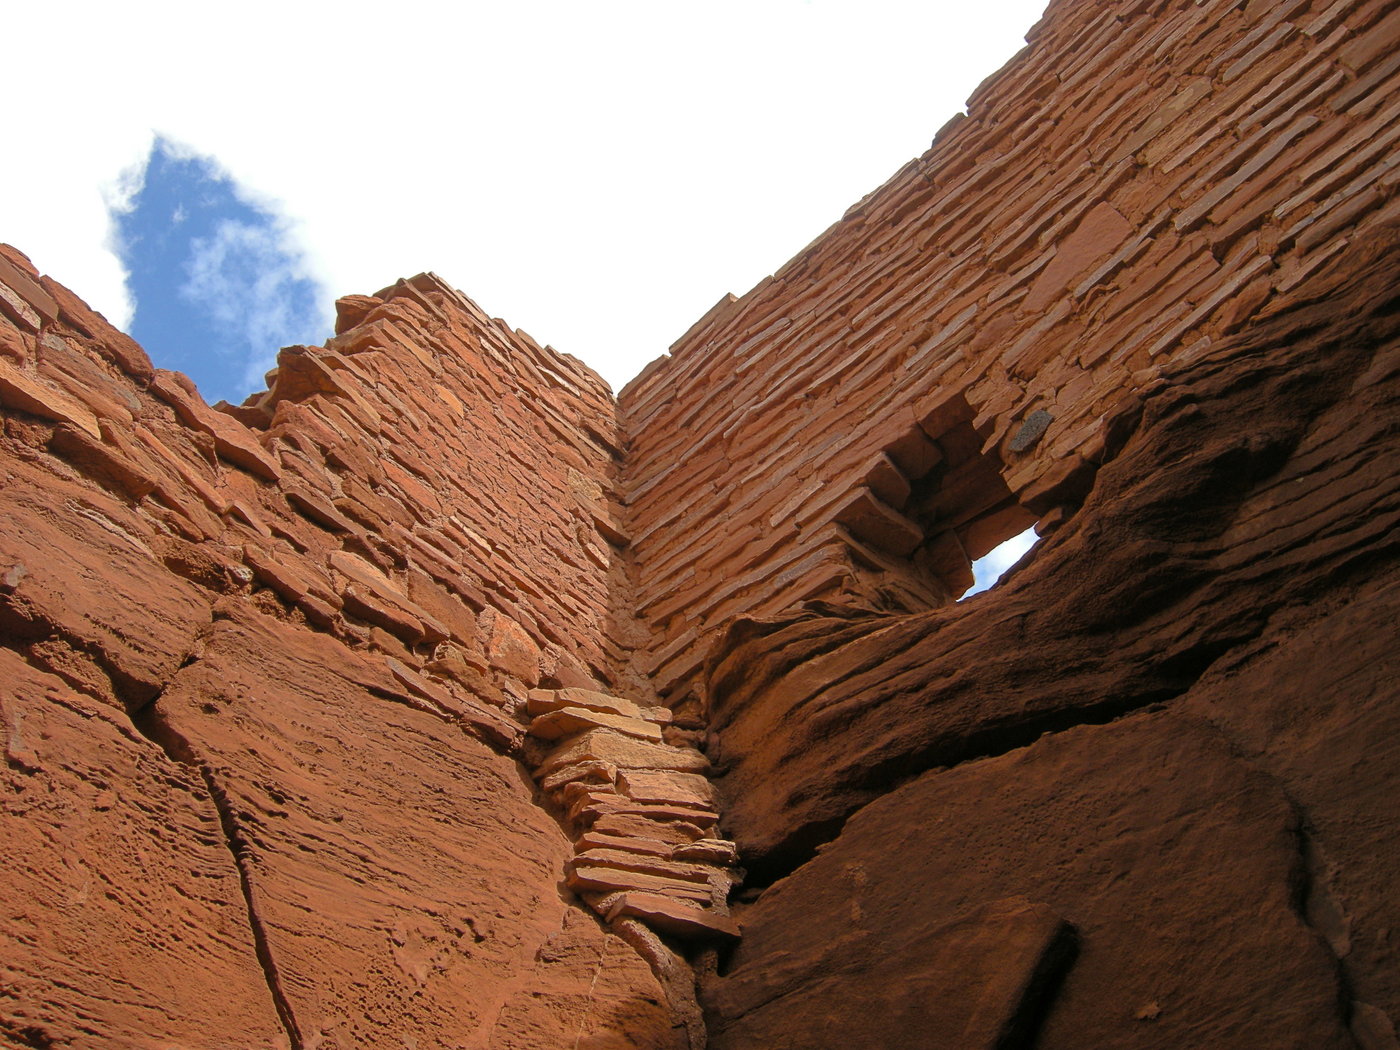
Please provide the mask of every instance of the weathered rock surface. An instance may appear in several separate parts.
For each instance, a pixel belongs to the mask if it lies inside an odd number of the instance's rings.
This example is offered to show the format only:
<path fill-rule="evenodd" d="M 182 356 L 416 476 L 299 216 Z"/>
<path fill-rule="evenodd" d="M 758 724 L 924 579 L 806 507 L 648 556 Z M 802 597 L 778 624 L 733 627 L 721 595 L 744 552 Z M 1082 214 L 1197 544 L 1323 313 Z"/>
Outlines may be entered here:
<path fill-rule="evenodd" d="M 864 938 L 896 957 L 890 972 L 918 972 L 930 949 L 893 946 L 907 928 L 934 929 L 1005 895 L 1041 901 L 1077 928 L 1081 951 L 1039 1029 L 1035 1046 L 1385 1046 L 1362 1027 L 1398 1016 L 1389 934 L 1400 915 L 1384 883 L 1400 863 L 1400 817 L 1382 800 L 1395 785 L 1396 605 L 1400 587 L 1400 315 L 1394 295 L 1400 236 L 1387 229 L 1355 249 L 1271 318 L 1191 364 L 1171 370 L 1143 399 L 1137 424 L 1084 503 L 1021 570 L 991 593 L 947 610 L 905 617 L 807 617 L 736 625 L 710 679 L 726 825 L 759 883 L 782 877 L 740 914 L 746 934 L 730 969 L 707 991 L 718 1046 L 825 1046 L 821 1036 L 796 1034 L 841 959 L 865 954 Z M 974 996 L 979 979 L 949 969 L 940 982 Z M 861 1045 L 901 1045 L 894 1028 Z"/>
<path fill-rule="evenodd" d="M 570 850 L 553 821 L 522 792 L 519 767 L 452 723 L 405 702 L 380 660 L 358 658 L 323 636 L 285 626 L 261 615 L 216 619 L 197 660 L 183 668 L 139 720 L 167 750 L 205 771 L 239 850 L 268 955 L 275 963 L 281 996 L 304 1044 L 369 1046 L 389 1033 L 425 1045 L 447 1045 L 470 1037 L 487 1046 L 535 1046 L 540 1013 L 582 1025 L 584 1034 L 618 1028 L 642 1035 L 641 1045 L 666 1045 L 671 1024 L 645 962 L 594 924 L 580 920 L 556 886 Z M 540 956 L 561 940 L 582 957 L 609 961 L 611 987 L 591 988 L 595 971 L 539 965 Z"/>
<path fill-rule="evenodd" d="M 0 716 L 6 749 L 0 932 L 0 1043 L 21 1047 L 779 1048 L 1400 1047 L 1397 646 L 1400 617 L 1400 132 L 1400 5 L 1394 0 L 1055 0 L 1023 51 L 908 165 L 748 295 L 725 298 L 615 400 L 593 372 L 494 319 L 430 273 L 341 301 L 327 346 L 284 348 L 264 394 L 214 407 L 10 246 L 0 246 Z M 1034 523 L 1038 549 L 994 590 L 958 604 L 974 559 Z"/>
<path fill-rule="evenodd" d="M 55 283 L 50 307 L 33 272 L 10 283 L 38 301 L 38 338 L 7 328 L 0 458 L 0 706 L 7 744 L 0 1041 L 19 1046 L 357 1047 L 399 1045 L 678 1047 L 700 1045 L 693 996 L 613 931 L 563 884 L 573 849 L 518 761 L 526 730 L 511 704 L 546 674 L 602 690 L 627 673 L 627 654 L 595 629 L 609 620 L 609 560 L 590 555 L 613 470 L 607 388 L 579 366 L 485 319 L 470 302 L 426 276 L 388 289 L 331 350 L 288 350 L 268 394 L 227 412 L 209 408 L 183 377 L 151 369 L 138 350 Z M 462 396 L 477 383 L 492 391 L 468 425 Z M 523 507 L 548 507 L 525 529 Z M 529 493 L 504 479 L 531 476 Z"/>
<path fill-rule="evenodd" d="M 1295 907 L 1302 865 L 1297 814 L 1275 781 L 1235 757 L 1219 734 L 1166 712 L 1049 735 L 1030 748 L 928 774 L 863 809 L 818 857 L 767 891 L 744 915 L 745 936 L 727 972 L 712 988 L 713 1046 L 826 1047 L 832 1025 L 864 1046 L 907 1046 L 915 1032 L 931 1046 L 1084 1045 L 1340 1047 L 1353 1045 L 1340 1010 L 1336 958 Z M 1020 1042 L 1001 1042 L 1007 1011 L 1014 1017 L 1060 919 L 1077 931 L 1078 955 L 1053 967 L 1063 982 L 1041 1026 L 1031 1016 Z M 1043 909 L 1013 923 L 987 908 L 1007 896 L 1027 898 Z"/>
<path fill-rule="evenodd" d="M 1393 573 L 1400 539 L 1400 445 L 1396 441 L 1400 315 L 1392 301 L 1400 238 L 1388 229 L 1357 249 L 1296 303 L 1205 358 L 1173 370 L 1131 410 L 1134 430 L 1120 454 L 1104 466 L 1083 508 L 1043 542 L 1034 559 L 991 594 L 915 616 L 836 619 L 811 612 L 782 621 L 738 621 L 714 661 L 710 693 L 728 815 L 750 862 L 783 870 L 852 811 L 914 773 L 1021 746 L 1047 731 L 1111 717 L 1186 694 L 1205 671 L 1269 634 L 1271 621 L 1320 613 L 1319 595 L 1344 606 L 1358 588 Z M 1376 685 L 1386 681 L 1386 670 L 1374 664 Z"/>
<path fill-rule="evenodd" d="M 0 710 L 5 720 L 4 810 L 5 862 L 0 867 L 0 1042 L 14 1046 L 174 1045 L 272 1047 L 284 1035 L 258 959 L 240 881 L 200 772 L 172 761 L 134 730 L 124 714 L 0 649 Z"/>

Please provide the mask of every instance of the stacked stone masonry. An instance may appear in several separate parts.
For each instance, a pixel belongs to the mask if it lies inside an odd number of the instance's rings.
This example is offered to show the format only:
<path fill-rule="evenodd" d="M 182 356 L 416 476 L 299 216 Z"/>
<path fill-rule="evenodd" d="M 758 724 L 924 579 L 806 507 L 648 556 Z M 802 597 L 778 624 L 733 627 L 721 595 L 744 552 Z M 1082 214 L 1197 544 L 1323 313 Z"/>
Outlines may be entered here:
<path fill-rule="evenodd" d="M 270 1046 L 381 1046 L 386 1032 L 421 1045 L 543 1046 L 627 1032 L 638 1045 L 690 1046 L 685 1008 L 656 977 L 678 963 L 665 945 L 611 934 L 559 886 L 574 849 L 523 773 L 531 689 L 636 690 L 618 616 L 617 440 L 608 388 L 584 367 L 513 332 L 429 274 L 338 303 L 338 335 L 323 348 L 286 348 L 265 392 L 241 406 L 208 407 L 185 377 L 153 368 L 137 346 L 8 247 L 0 261 L 0 402 L 5 408 L 0 564 L 9 797 L 4 898 L 17 908 L 5 929 L 2 1038 L 24 1045 L 204 1045 Z M 674 907 L 666 897 L 656 919 L 632 900 L 626 912 L 663 925 Z"/>
<path fill-rule="evenodd" d="M 616 398 L 589 368 L 504 325 L 430 273 L 337 302 L 336 335 L 322 347 L 285 347 L 263 393 L 214 407 L 15 249 L 0 245 L 0 710 L 5 735 L 0 1044 L 18 1046 L 634 1048 L 871 1047 L 1400 1047 L 1394 787 L 1400 764 L 1395 624 L 1400 617 L 1400 0 L 1055 0 L 1023 49 L 911 163 L 742 299 L 727 296 Z M 973 560 L 1032 524 L 1041 543 L 996 590 L 960 604 Z"/>
<path fill-rule="evenodd" d="M 736 881 L 734 844 L 715 836 L 719 816 L 706 757 L 693 747 L 672 745 L 663 738 L 674 717 L 663 707 L 642 707 L 627 699 L 585 689 L 532 690 L 527 705 L 530 736 L 543 745 L 532 764 L 542 790 L 566 814 L 574 830 L 575 856 L 569 866 L 568 885 L 609 921 L 634 917 L 677 937 L 724 941 L 738 937 L 738 927 L 728 919 L 728 894 Z"/>
<path fill-rule="evenodd" d="M 1400 13 L 1390 3 L 1206 0 L 1200 3 L 1054 3 L 1017 59 L 983 84 L 929 150 L 864 199 L 799 255 L 740 299 L 726 298 L 621 393 L 619 404 L 630 443 L 626 488 L 638 582 L 636 610 L 654 634 L 649 666 L 659 691 L 676 703 L 695 688 L 707 646 L 734 616 L 773 614 L 815 598 L 912 611 L 960 594 L 970 583 L 967 564 L 1028 525 L 1083 496 L 1112 445 L 1114 416 L 1172 362 L 1187 362 L 1269 312 L 1364 231 L 1396 217 Z"/>

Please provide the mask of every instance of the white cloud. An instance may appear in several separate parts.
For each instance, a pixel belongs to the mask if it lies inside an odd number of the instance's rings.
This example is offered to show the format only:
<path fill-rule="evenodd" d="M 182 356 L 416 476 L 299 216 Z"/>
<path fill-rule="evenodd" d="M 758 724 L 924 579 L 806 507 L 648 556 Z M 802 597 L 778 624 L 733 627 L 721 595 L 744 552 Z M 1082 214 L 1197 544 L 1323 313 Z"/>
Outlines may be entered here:
<path fill-rule="evenodd" d="M 244 3 L 233 17 L 220 7 L 137 0 L 131 4 L 26 5 L 6 15 L 7 79 L 32 92 L 7 113 L 7 142 L 25 160 L 0 170 L 0 233 L 118 322 L 130 317 L 120 267 L 109 248 L 105 194 L 122 198 L 118 175 L 147 154 L 154 129 L 220 160 L 241 187 L 292 220 L 289 234 L 308 247 L 310 267 L 334 294 L 371 291 L 421 269 L 434 269 L 494 313 L 591 363 L 618 385 L 659 353 L 726 291 L 740 293 L 784 262 L 869 190 L 921 150 L 982 78 L 1010 57 L 1044 0 L 995 0 L 968 6 L 877 0 L 720 0 L 701 6 L 634 0 L 422 3 L 400 17 L 368 3 Z"/>
<path fill-rule="evenodd" d="M 242 343 L 248 357 L 242 381 L 247 390 L 262 389 L 264 375 L 274 364 L 278 348 L 289 338 L 313 338 L 318 331 L 329 328 L 329 316 L 305 316 L 305 305 L 299 298 L 308 276 L 299 252 L 276 224 L 258 225 L 226 219 L 218 224 L 214 236 L 192 239 L 187 267 L 188 277 L 179 294 L 196 303 L 234 339 Z"/>

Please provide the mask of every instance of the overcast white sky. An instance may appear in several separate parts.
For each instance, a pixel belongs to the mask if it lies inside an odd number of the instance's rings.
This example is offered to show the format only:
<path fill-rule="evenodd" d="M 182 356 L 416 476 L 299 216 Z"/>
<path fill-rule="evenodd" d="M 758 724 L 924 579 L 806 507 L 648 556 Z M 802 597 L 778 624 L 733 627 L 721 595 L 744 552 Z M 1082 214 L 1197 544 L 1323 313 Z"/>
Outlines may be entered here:
<path fill-rule="evenodd" d="M 975 4 L 881 0 L 751 0 L 739 2 L 296 3 L 181 3 L 30 3 L 6 9 L 7 159 L 0 173 L 0 234 L 120 325 L 130 323 L 132 304 L 110 244 L 110 215 L 118 174 L 143 160 L 157 132 L 216 160 L 250 199 L 285 216 L 327 301 L 430 268 L 513 325 L 590 363 L 618 389 L 727 291 L 740 294 L 771 272 L 927 144 L 981 80 L 1016 52 L 1044 0 L 984 0 Z"/>

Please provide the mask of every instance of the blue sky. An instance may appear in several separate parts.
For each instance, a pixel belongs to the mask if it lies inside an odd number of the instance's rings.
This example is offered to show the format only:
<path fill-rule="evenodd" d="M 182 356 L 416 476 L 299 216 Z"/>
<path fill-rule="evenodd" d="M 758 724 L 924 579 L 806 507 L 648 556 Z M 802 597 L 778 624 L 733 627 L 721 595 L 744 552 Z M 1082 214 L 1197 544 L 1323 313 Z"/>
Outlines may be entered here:
<path fill-rule="evenodd" d="M 1046 0 L 988 0 L 972 5 L 883 0 L 722 0 L 706 5 L 658 4 L 651 0 L 546 0 L 429 2 L 410 19 L 386 19 L 378 5 L 247 0 L 234 20 L 221 8 L 153 0 L 135 5 L 88 5 L 76 35 L 70 5 L 29 3 L 6 13 L 10 39 L 63 41 L 64 63 L 84 76 L 54 77 L 51 48 L 12 48 L 6 71 L 13 84 L 43 84 L 43 101 L 7 112 L 7 136 L 53 163 L 0 165 L 0 235 L 144 344 L 157 364 L 191 374 L 207 400 L 239 401 L 260 388 L 280 346 L 326 338 L 335 296 L 372 291 L 425 269 L 436 271 L 494 315 L 591 364 L 618 390 L 727 292 L 746 293 L 927 145 L 979 84 L 1019 49 Z M 979 586 L 1020 554 L 1013 545 L 978 564 Z M 249 55 L 276 76 L 249 75 Z M 338 75 L 307 55 L 333 56 Z"/>
<path fill-rule="evenodd" d="M 963 596 L 964 599 L 991 588 L 1039 539 L 1033 528 L 1029 528 L 1021 533 L 1005 541 L 982 558 L 973 563 L 975 583 Z"/>
<path fill-rule="evenodd" d="M 274 365 L 277 350 L 286 344 L 323 342 L 329 335 L 327 311 L 333 295 L 313 278 L 304 252 L 294 243 L 287 221 L 271 207 L 255 203 L 213 160 L 157 136 L 145 160 L 123 178 L 127 192 L 112 205 L 113 245 L 128 275 L 127 286 L 135 310 L 128 330 L 158 365 L 189 374 L 209 404 L 222 399 L 237 403 L 265 386 L 263 374 Z"/>

